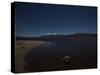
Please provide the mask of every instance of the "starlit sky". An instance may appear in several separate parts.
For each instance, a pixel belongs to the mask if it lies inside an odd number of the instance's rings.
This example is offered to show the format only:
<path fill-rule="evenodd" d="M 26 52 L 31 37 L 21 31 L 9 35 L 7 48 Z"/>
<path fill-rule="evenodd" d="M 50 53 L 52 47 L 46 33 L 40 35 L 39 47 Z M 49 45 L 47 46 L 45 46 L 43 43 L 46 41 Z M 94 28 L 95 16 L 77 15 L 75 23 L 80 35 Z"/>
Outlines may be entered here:
<path fill-rule="evenodd" d="M 95 7 L 79 6 L 63 5 L 54 5 L 48 4 L 50 5 L 45 4 L 41 4 L 33 3 L 32 4 L 28 3 L 21 3 L 17 2 L 16 4 L 15 2 L 15 14 L 16 36 L 35 36 L 49 34 L 63 34 L 68 35 L 66 34 L 81 33 L 96 33 L 97 31 L 97 8 Z"/>

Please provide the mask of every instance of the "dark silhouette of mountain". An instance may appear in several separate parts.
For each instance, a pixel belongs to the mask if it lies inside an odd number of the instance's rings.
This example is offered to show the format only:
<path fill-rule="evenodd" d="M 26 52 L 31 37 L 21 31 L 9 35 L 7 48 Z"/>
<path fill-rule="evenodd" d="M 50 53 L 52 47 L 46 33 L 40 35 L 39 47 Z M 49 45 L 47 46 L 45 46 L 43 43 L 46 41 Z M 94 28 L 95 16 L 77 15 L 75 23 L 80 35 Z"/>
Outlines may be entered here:
<path fill-rule="evenodd" d="M 73 39 L 74 40 L 87 39 L 96 39 L 97 38 L 97 34 L 91 33 L 74 33 L 76 34 L 71 34 L 67 35 L 59 34 L 51 35 L 53 34 L 49 35 L 44 35 L 33 37 L 27 37 L 17 36 L 16 39 L 19 40 L 41 40 L 45 41 L 58 40 L 68 40 Z"/>

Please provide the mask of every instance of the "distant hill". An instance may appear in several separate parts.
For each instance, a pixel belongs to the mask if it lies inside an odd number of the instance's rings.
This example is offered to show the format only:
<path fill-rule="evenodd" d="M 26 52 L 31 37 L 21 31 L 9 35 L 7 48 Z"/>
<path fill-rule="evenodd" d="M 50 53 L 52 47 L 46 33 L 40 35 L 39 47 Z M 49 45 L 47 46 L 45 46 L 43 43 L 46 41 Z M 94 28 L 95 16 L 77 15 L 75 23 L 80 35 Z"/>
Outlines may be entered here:
<path fill-rule="evenodd" d="M 87 39 L 97 39 L 97 34 L 87 33 L 74 33 L 76 34 L 63 35 L 63 34 L 49 35 L 43 35 L 36 37 L 24 37 L 18 36 L 17 35 L 16 40 L 42 40 L 46 41 L 53 40 L 68 40 L 73 39 L 74 40 Z"/>

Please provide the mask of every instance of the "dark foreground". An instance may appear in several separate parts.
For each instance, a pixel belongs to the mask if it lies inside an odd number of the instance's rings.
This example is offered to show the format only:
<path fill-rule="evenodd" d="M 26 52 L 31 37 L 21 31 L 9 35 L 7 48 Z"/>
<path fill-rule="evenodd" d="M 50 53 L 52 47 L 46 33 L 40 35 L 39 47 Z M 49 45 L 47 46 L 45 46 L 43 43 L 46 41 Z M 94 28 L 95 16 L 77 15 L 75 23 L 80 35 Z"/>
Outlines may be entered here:
<path fill-rule="evenodd" d="M 33 48 L 27 52 L 27 53 L 24 57 L 23 61 L 25 64 L 23 68 L 24 71 L 22 72 L 34 72 L 45 71 L 60 70 L 66 70 L 77 69 L 81 69 L 96 68 L 97 66 L 97 43 L 95 39 L 90 39 L 92 40 L 69 40 L 63 41 L 65 40 L 61 41 L 47 41 L 47 43 L 43 44 Z M 62 59 L 66 56 L 70 56 L 70 58 L 69 62 L 64 62 Z"/>

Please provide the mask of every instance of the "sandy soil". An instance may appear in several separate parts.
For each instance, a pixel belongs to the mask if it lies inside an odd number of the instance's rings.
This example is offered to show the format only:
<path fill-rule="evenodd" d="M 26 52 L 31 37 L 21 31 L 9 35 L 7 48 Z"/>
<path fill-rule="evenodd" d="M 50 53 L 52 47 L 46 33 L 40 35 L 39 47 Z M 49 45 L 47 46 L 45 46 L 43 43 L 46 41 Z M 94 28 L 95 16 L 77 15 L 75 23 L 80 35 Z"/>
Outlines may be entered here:
<path fill-rule="evenodd" d="M 15 53 L 16 51 L 15 55 L 16 53 L 15 57 L 17 58 L 15 60 L 16 64 L 15 62 L 16 72 L 24 72 L 24 69 L 23 69 L 25 65 L 24 60 L 24 56 L 33 48 L 47 43 L 42 41 L 38 41 L 28 40 L 29 41 L 25 40 L 16 40 L 16 49 Z"/>

